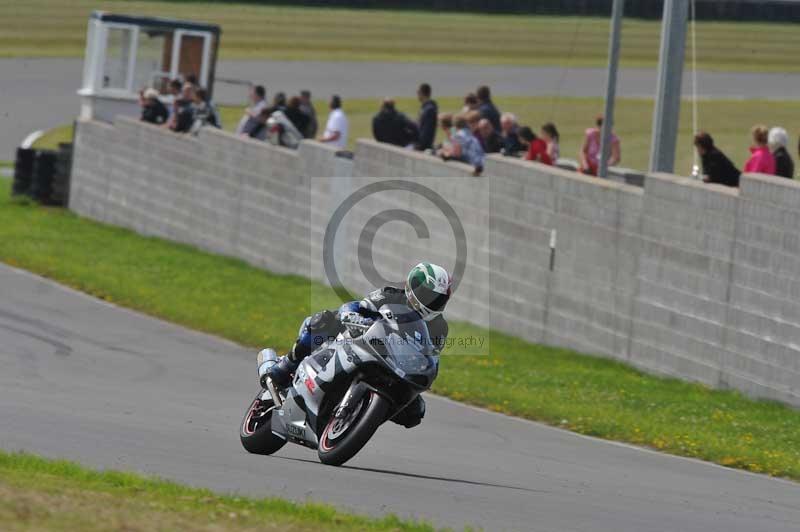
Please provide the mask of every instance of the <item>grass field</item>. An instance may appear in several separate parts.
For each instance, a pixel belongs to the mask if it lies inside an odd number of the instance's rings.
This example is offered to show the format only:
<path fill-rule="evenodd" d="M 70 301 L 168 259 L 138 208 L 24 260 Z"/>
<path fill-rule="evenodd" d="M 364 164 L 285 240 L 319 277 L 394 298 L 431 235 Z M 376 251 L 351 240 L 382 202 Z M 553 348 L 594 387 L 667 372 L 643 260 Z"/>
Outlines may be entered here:
<path fill-rule="evenodd" d="M 490 335 L 490 351 L 481 356 L 443 356 L 440 375 L 433 390 L 437 393 L 502 412 L 554 424 L 581 433 L 648 446 L 672 453 L 700 458 L 731 466 L 800 480 L 800 412 L 772 402 L 753 401 L 734 392 L 712 390 L 699 385 L 642 374 L 622 364 L 561 349 L 533 345 L 500 333 L 481 330 L 459 322 L 451 326 L 451 337 Z M 336 299 L 323 286 L 295 276 L 280 276 L 251 267 L 241 262 L 82 219 L 65 210 L 45 208 L 9 199 L 10 181 L 0 179 L 0 261 L 42 274 L 101 298 L 251 346 L 290 346 L 300 321 L 311 311 L 310 300 L 333 305 Z"/>
<path fill-rule="evenodd" d="M 432 526 L 389 517 L 378 519 L 355 516 L 321 504 L 295 503 L 276 498 L 259 499 L 218 495 L 203 489 L 192 488 L 174 483 L 121 472 L 96 472 L 68 462 L 48 460 L 25 454 L 11 454 L 0 451 L 0 528 L 6 532 L 39 530 L 92 532 L 109 531 L 187 530 L 217 532 L 251 531 L 310 532 L 316 531 L 433 532 Z"/>
<path fill-rule="evenodd" d="M 0 57 L 83 56 L 87 16 L 94 9 L 131 14 L 156 15 L 206 21 L 221 24 L 223 32 L 220 54 L 223 59 L 359 60 L 443 62 L 453 63 L 582 66 L 601 66 L 606 64 L 608 19 L 596 18 L 358 10 L 247 5 L 227 2 L 189 3 L 76 0 L 0 0 L 0 20 L 14 22 L 0 26 Z M 699 67 L 706 69 L 751 71 L 799 71 L 800 34 L 792 24 L 698 22 Z M 653 66 L 657 60 L 661 22 L 626 19 L 623 26 L 622 66 Z"/>
<path fill-rule="evenodd" d="M 800 102 L 785 102 L 750 100 L 745 101 L 720 100 L 700 102 L 700 127 L 712 133 L 718 146 L 741 168 L 749 155 L 750 136 L 749 130 L 752 125 L 761 123 L 786 126 L 792 137 L 790 150 L 794 157 L 796 141 L 791 125 L 800 123 Z M 501 110 L 509 110 L 517 114 L 523 124 L 530 124 L 535 130 L 546 121 L 555 121 L 562 135 L 561 148 L 562 157 L 576 159 L 583 137 L 583 131 L 602 110 L 603 102 L 598 98 L 500 97 L 496 101 Z M 621 166 L 643 170 L 648 168 L 653 104 L 651 100 L 635 99 L 619 99 L 617 105 L 616 130 L 622 141 L 623 158 Z M 350 144 L 352 149 L 357 138 L 372 138 L 371 121 L 380 104 L 378 99 L 345 100 L 344 107 L 350 119 Z M 684 103 L 676 157 L 675 173 L 686 175 L 690 173 L 693 162 L 690 104 Z M 57 126 L 37 142 L 36 147 L 51 147 L 71 139 L 71 125 Z M 224 126 L 230 130 L 237 124 L 242 112 L 240 107 L 222 107 L 221 112 Z M 397 106 L 411 117 L 415 117 L 419 104 L 411 98 L 397 98 Z M 442 111 L 457 111 L 462 105 L 458 98 L 440 98 L 438 102 Z M 326 115 L 326 103 L 318 100 L 315 104 L 322 121 Z"/>

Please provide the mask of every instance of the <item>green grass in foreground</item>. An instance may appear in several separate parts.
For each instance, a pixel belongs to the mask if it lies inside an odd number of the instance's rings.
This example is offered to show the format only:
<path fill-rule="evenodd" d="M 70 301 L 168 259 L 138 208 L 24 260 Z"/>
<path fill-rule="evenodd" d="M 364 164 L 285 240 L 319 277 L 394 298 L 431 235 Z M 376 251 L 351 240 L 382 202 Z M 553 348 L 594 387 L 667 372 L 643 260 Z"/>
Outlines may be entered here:
<path fill-rule="evenodd" d="M 609 20 L 605 18 L 473 14 L 465 13 L 363 10 L 258 5 L 223 2 L 190 3 L 80 0 L 29 0 L 18 2 L 0 1 L 0 20 L 13 21 L 0 29 L 0 56 L 11 57 L 66 56 L 83 57 L 87 19 L 93 9 L 129 14 L 152 15 L 220 23 L 223 31 L 219 55 L 224 59 L 354 60 L 393 61 L 574 66 L 605 66 L 607 59 Z M 800 38 L 794 24 L 741 23 L 700 21 L 697 25 L 699 67 L 706 69 L 753 71 L 799 71 L 800 63 L 796 60 L 800 47 Z M 661 22 L 627 19 L 623 23 L 621 66 L 654 66 L 657 62 Z"/>
<path fill-rule="evenodd" d="M 800 480 L 800 412 L 776 403 L 750 400 L 735 392 L 711 390 L 703 386 L 643 374 L 619 363 L 582 355 L 566 350 L 534 345 L 493 331 L 490 338 L 490 354 L 474 356 L 443 356 L 441 373 L 434 387 L 434 392 L 501 412 L 542 421 L 585 434 L 654 447 L 667 452 L 709 460 L 726 465 Z M 311 311 L 310 300 L 333 306 L 335 299 L 323 286 L 298 277 L 275 275 L 249 266 L 239 261 L 82 219 L 65 210 L 39 207 L 9 200 L 10 181 L 0 181 L 0 261 L 39 273 L 104 299 L 254 347 L 291 345 L 299 322 Z M 451 336 L 488 335 L 486 331 L 460 323 L 453 323 Z"/>
<path fill-rule="evenodd" d="M 379 519 L 352 515 L 321 504 L 291 502 L 276 498 L 258 499 L 214 494 L 210 491 L 134 474 L 110 471 L 96 472 L 66 461 L 47 460 L 26 454 L 0 452 L 0 528 L 9 532 L 18 530 L 79 531 L 86 532 L 114 530 L 126 531 L 145 530 L 249 531 L 268 530 L 292 532 L 333 531 L 408 531 L 429 532 L 435 530 L 430 525 L 402 520 L 392 516 Z"/>
<path fill-rule="evenodd" d="M 741 168 L 749 155 L 750 129 L 753 124 L 782 125 L 792 133 L 791 125 L 800 123 L 800 101 L 729 100 L 702 101 L 699 106 L 700 128 L 712 133 L 718 146 Z M 523 124 L 529 125 L 536 130 L 545 122 L 554 121 L 561 133 L 561 157 L 576 159 L 583 137 L 584 130 L 592 124 L 593 117 L 602 112 L 604 102 L 599 98 L 558 98 L 550 97 L 499 97 L 495 100 L 501 110 L 513 111 Z M 618 99 L 615 130 L 621 138 L 623 158 L 620 166 L 643 170 L 648 168 L 653 106 L 652 100 L 638 99 Z M 354 147 L 357 138 L 372 138 L 371 121 L 380 104 L 380 99 L 356 99 L 343 101 L 350 123 L 350 148 Z M 693 161 L 690 106 L 687 101 L 682 108 L 675 168 L 677 174 L 689 175 Z M 58 142 L 70 141 L 72 132 L 71 124 L 53 128 L 35 144 L 38 148 L 56 147 Z M 242 113 L 242 107 L 222 106 L 220 111 L 224 127 L 230 131 L 236 126 Z M 419 105 L 414 98 L 397 98 L 397 107 L 415 119 Z M 462 104 L 459 98 L 437 98 L 441 111 L 458 111 Z M 318 99 L 315 103 L 320 120 L 324 123 L 327 116 L 326 102 Z M 790 148 L 797 145 L 792 137 Z"/>

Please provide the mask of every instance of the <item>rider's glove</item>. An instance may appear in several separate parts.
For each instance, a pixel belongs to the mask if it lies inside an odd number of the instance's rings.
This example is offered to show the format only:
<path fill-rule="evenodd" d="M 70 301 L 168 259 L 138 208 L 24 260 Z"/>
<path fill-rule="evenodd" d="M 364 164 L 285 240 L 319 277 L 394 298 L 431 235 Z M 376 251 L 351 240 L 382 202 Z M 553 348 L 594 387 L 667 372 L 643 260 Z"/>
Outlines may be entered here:
<path fill-rule="evenodd" d="M 357 312 L 351 311 L 344 312 L 341 312 L 339 317 L 341 322 L 348 330 L 352 337 L 359 336 L 374 323 L 374 319 L 363 316 Z"/>

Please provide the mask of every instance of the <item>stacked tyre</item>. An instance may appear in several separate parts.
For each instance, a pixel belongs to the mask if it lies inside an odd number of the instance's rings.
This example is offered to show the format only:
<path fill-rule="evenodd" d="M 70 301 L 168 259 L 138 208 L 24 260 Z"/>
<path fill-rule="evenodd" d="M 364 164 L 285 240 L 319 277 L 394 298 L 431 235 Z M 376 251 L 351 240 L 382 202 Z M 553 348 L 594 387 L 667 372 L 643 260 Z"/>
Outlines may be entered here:
<path fill-rule="evenodd" d="M 12 190 L 13 195 L 24 195 L 46 205 L 66 206 L 68 202 L 72 153 L 72 144 L 61 143 L 58 150 L 39 150 L 24 148 L 17 149 Z"/>

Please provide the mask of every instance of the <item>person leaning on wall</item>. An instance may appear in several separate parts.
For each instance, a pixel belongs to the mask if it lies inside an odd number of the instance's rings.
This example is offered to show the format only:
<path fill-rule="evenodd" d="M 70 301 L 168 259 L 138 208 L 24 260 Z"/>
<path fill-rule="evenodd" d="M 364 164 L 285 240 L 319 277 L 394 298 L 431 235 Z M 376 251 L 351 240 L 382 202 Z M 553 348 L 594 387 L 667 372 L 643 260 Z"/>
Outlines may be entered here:
<path fill-rule="evenodd" d="M 694 144 L 701 159 L 703 171 L 703 181 L 707 183 L 715 183 L 733 187 L 738 187 L 741 173 L 735 166 L 728 157 L 717 148 L 711 135 L 706 132 L 701 132 L 694 136 Z"/>
<path fill-rule="evenodd" d="M 768 137 L 768 145 L 775 161 L 775 175 L 786 178 L 793 179 L 794 175 L 794 163 L 787 149 L 788 141 L 788 133 L 784 128 L 778 127 L 774 127 L 769 130 Z"/>

